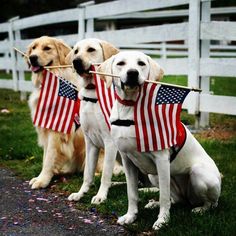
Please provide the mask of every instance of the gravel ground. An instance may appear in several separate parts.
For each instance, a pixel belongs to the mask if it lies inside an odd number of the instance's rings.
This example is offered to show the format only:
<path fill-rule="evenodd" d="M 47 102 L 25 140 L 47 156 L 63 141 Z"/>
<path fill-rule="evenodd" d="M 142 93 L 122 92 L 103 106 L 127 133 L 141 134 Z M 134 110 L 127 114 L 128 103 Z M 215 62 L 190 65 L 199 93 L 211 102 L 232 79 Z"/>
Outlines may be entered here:
<path fill-rule="evenodd" d="M 119 235 L 130 235 L 123 227 L 111 223 L 111 219 L 105 219 L 93 212 L 83 212 L 76 209 L 74 202 L 69 202 L 63 194 L 57 193 L 52 193 L 49 189 L 41 190 L 31 190 L 29 187 L 28 182 L 25 182 L 15 176 L 14 173 L 9 170 L 0 167 L 0 188 L 1 192 L 0 197 L 0 235 L 6 235 L 10 236 L 19 235 L 40 235 L 44 236 L 48 235 L 53 236 L 53 235 L 64 236 L 66 235 L 71 236 L 102 235 L 106 236 Z"/>

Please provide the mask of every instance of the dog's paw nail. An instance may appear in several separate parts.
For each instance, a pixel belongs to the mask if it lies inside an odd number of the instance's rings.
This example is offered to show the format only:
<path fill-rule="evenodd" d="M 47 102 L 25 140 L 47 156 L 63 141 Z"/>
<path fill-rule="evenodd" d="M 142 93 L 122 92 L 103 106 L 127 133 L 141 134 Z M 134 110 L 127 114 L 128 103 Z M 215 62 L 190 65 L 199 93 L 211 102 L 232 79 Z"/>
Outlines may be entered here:
<path fill-rule="evenodd" d="M 72 193 L 68 198 L 69 201 L 76 201 L 81 200 L 79 199 L 83 196 L 80 194 L 76 193 Z"/>
<path fill-rule="evenodd" d="M 103 203 L 106 199 L 106 197 L 104 197 L 94 196 L 92 199 L 91 203 L 94 204 L 98 204 L 96 205 Z"/>

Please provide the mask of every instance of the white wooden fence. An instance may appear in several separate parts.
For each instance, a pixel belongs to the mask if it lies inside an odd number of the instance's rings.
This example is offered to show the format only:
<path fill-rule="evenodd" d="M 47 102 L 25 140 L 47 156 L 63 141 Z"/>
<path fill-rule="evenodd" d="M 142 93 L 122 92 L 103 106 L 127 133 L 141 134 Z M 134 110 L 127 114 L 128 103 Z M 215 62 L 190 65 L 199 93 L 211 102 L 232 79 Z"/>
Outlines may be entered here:
<path fill-rule="evenodd" d="M 209 90 L 209 76 L 236 77 L 236 51 L 234 46 L 210 45 L 210 40 L 236 40 L 236 22 L 211 21 L 210 13 L 214 14 L 218 11 L 231 13 L 235 12 L 236 8 L 228 8 L 210 9 L 211 0 L 147 0 L 143 1 L 137 0 L 118 0 L 116 1 L 94 5 L 84 5 L 78 8 L 49 13 L 21 19 L 15 18 L 6 23 L 0 24 L 0 33 L 8 33 L 8 38 L 0 43 L 0 70 L 12 71 L 12 80 L 0 79 L 0 88 L 8 88 L 23 91 L 32 91 L 32 85 L 30 81 L 25 81 L 24 72 L 28 70 L 26 64 L 20 55 L 16 55 L 13 49 L 14 46 L 24 51 L 32 39 L 21 39 L 21 31 L 29 28 L 59 23 L 70 22 L 74 21 L 78 22 L 78 33 L 70 35 L 57 36 L 72 46 L 80 39 L 91 37 L 100 38 L 109 41 L 119 47 L 129 49 L 135 48 L 141 50 L 150 55 L 161 55 L 161 59 L 156 59 L 163 67 L 167 75 L 188 75 L 188 86 L 201 87 L 203 91 L 201 94 L 191 92 L 184 104 L 190 114 L 200 114 L 200 125 L 204 126 L 208 125 L 209 117 L 209 112 L 222 113 L 236 115 L 236 97 L 226 96 L 211 95 Z M 110 20 L 126 18 L 136 18 L 163 17 L 164 15 L 169 16 L 188 16 L 188 22 L 131 28 L 126 29 L 103 31 L 97 31 L 95 26 L 96 20 Z M 162 9 L 182 5 L 186 5 L 188 10 L 161 11 Z M 184 41 L 186 44 L 174 44 L 175 41 Z"/>

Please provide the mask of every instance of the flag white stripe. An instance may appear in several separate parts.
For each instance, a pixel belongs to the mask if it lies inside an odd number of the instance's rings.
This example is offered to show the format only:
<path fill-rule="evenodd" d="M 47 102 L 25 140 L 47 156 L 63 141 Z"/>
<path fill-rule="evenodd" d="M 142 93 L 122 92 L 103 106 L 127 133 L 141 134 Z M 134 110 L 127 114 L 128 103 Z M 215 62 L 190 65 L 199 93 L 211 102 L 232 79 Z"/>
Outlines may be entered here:
<path fill-rule="evenodd" d="M 147 130 L 148 139 L 147 142 L 148 140 L 149 149 L 152 150 L 153 150 L 153 142 L 152 135 L 151 131 L 150 122 L 148 111 L 148 102 L 150 94 L 151 86 L 152 88 L 152 83 L 148 83 L 146 90 L 146 94 L 144 102 L 144 114 L 146 130 Z"/>
<path fill-rule="evenodd" d="M 60 123 L 58 129 L 58 131 L 62 131 L 63 122 L 65 118 L 68 105 L 69 101 L 69 99 L 66 99 L 66 101 L 62 109 L 63 110 L 62 115 L 60 118 Z"/>
<path fill-rule="evenodd" d="M 46 109 L 45 109 L 41 125 L 43 127 L 45 127 L 45 124 L 47 116 L 49 111 L 51 98 L 53 95 L 53 90 L 52 92 L 53 88 L 55 79 L 54 74 L 51 79 L 50 77 L 50 85 L 48 85 L 50 89 L 48 95 L 46 106 Z"/>
<path fill-rule="evenodd" d="M 158 125 L 155 112 L 156 98 L 158 91 L 160 87 L 160 85 L 156 86 L 153 94 L 152 101 L 152 115 L 154 123 L 154 128 L 156 136 L 157 142 L 157 146 L 158 150 L 161 150 L 161 146 L 160 137 Z"/>
<path fill-rule="evenodd" d="M 59 99 L 59 103 L 56 115 L 53 123 L 52 130 L 55 130 L 56 128 L 56 126 L 58 122 L 60 112 L 62 108 L 63 98 L 64 97 L 60 97 Z"/>
<path fill-rule="evenodd" d="M 159 105 L 158 108 L 158 112 L 160 119 L 162 130 L 163 137 L 164 141 L 164 145 L 166 149 L 168 147 L 167 140 L 166 131 L 164 122 L 163 118 L 163 114 L 162 109 L 163 105 Z"/>
<path fill-rule="evenodd" d="M 52 121 L 55 109 L 56 102 L 58 97 L 57 96 L 57 91 L 59 91 L 59 82 L 57 78 L 54 79 L 54 80 L 56 83 L 56 89 L 53 94 L 54 94 L 53 103 L 52 103 L 53 105 L 51 111 L 50 116 L 47 123 L 46 128 L 49 128 Z"/>
<path fill-rule="evenodd" d="M 49 81 L 49 78 L 50 74 L 48 73 L 47 72 L 46 77 L 44 87 L 43 93 L 41 99 L 40 108 L 39 106 L 37 118 L 35 124 L 37 126 L 39 125 L 40 117 L 41 117 L 43 112 L 44 112 L 43 109 L 43 107 L 46 95 L 48 85 Z"/>

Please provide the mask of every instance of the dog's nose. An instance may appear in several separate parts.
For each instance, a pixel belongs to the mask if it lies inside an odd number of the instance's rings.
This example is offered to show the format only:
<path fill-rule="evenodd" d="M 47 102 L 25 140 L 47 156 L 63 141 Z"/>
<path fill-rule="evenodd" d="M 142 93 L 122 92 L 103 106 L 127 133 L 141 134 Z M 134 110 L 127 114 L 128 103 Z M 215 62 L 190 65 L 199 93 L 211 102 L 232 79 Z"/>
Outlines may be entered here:
<path fill-rule="evenodd" d="M 128 79 L 137 79 L 139 74 L 139 72 L 135 69 L 131 69 L 127 71 L 127 75 Z"/>
<path fill-rule="evenodd" d="M 138 85 L 139 72 L 135 69 L 131 69 L 127 71 L 127 78 L 125 84 L 126 85 L 132 87 L 138 86 L 139 84 Z"/>
<path fill-rule="evenodd" d="M 85 70 L 83 64 L 83 60 L 82 62 L 81 58 L 75 58 L 72 63 L 73 63 L 73 65 L 77 73 L 81 74 L 85 72 Z"/>
<path fill-rule="evenodd" d="M 38 65 L 38 56 L 36 55 L 31 55 L 29 58 L 31 65 L 36 66 Z"/>

